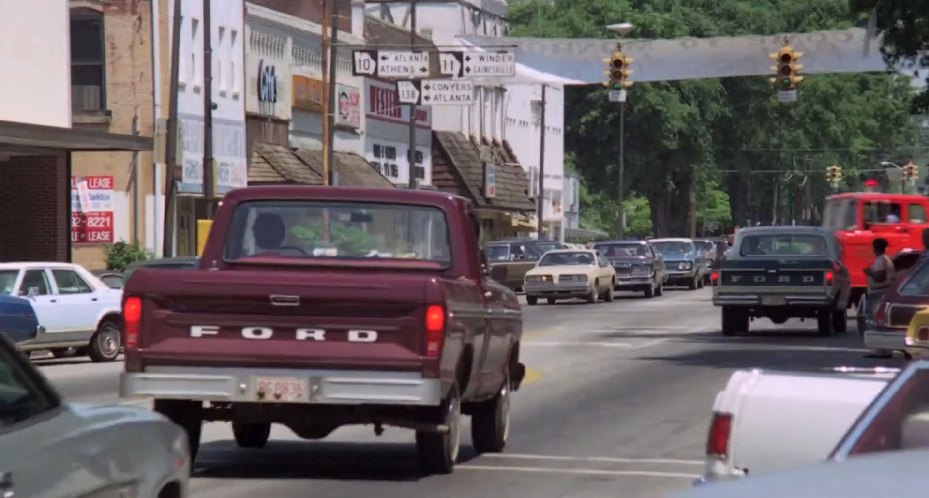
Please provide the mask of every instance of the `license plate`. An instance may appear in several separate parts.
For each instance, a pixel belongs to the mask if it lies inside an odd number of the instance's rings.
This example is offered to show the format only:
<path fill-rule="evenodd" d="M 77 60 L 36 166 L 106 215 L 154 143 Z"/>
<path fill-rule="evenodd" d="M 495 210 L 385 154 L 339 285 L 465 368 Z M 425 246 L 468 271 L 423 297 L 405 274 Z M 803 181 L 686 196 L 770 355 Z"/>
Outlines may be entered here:
<path fill-rule="evenodd" d="M 259 399 L 267 401 L 292 402 L 303 402 L 307 401 L 307 382 L 303 379 L 292 377 L 258 377 L 257 388 Z"/>
<path fill-rule="evenodd" d="M 762 296 L 762 304 L 771 306 L 784 305 L 786 304 L 786 300 L 784 296 Z"/>

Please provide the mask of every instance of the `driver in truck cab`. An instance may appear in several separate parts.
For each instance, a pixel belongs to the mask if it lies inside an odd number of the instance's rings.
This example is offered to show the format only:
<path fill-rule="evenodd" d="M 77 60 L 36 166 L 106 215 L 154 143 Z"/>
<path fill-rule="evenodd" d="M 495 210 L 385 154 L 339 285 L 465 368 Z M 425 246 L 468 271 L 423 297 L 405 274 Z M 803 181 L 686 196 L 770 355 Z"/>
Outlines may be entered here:
<path fill-rule="evenodd" d="M 283 220 L 280 215 L 273 213 L 262 213 L 255 218 L 252 228 L 253 235 L 257 251 L 255 255 L 275 255 L 273 251 L 281 247 L 286 237 L 286 230 Z"/>

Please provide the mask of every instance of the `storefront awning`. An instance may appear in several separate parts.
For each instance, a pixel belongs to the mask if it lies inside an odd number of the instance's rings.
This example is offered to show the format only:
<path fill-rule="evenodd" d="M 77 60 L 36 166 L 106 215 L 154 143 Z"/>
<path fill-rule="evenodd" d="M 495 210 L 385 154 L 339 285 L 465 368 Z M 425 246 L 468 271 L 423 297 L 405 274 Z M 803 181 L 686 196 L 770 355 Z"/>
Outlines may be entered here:
<path fill-rule="evenodd" d="M 322 185 L 323 160 L 322 151 L 298 148 L 294 149 L 280 145 L 258 142 L 254 148 L 249 166 L 249 185 L 293 183 L 315 185 Z M 393 184 L 376 170 L 362 157 L 356 154 L 347 152 L 333 152 L 334 170 L 334 184 L 345 186 L 393 188 Z"/>
<path fill-rule="evenodd" d="M 153 149 L 153 139 L 149 137 L 115 134 L 93 130 L 74 128 L 65 128 L 6 121 L 0 121 L 0 147 L 8 146 L 38 149 L 53 149 L 67 151 L 149 151 Z"/>
<path fill-rule="evenodd" d="M 487 196 L 485 190 L 484 163 L 479 146 L 470 140 L 463 133 L 444 131 L 433 131 L 433 183 L 437 188 L 470 198 L 478 208 L 500 210 L 514 212 L 528 212 L 536 210 L 536 205 L 528 196 L 529 181 L 526 174 L 506 145 L 491 144 L 487 145 L 490 155 L 487 162 L 492 162 L 495 166 L 495 196 Z"/>

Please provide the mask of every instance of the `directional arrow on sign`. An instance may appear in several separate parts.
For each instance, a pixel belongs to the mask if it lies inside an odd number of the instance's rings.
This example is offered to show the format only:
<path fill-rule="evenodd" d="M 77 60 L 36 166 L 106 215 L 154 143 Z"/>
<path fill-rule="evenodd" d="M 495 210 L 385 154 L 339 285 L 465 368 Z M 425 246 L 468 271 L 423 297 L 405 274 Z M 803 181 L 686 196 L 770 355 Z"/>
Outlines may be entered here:
<path fill-rule="evenodd" d="M 466 76 L 481 77 L 515 76 L 515 56 L 513 52 L 505 51 L 494 52 L 472 53 L 464 56 L 464 72 Z"/>
<path fill-rule="evenodd" d="M 377 60 L 377 76 L 382 77 L 405 78 L 419 78 L 429 75 L 429 53 L 421 51 L 378 51 Z"/>
<path fill-rule="evenodd" d="M 397 81 L 397 90 L 399 98 L 399 103 L 404 104 L 416 105 L 420 104 L 420 99 L 421 93 L 419 89 L 420 81 Z"/>

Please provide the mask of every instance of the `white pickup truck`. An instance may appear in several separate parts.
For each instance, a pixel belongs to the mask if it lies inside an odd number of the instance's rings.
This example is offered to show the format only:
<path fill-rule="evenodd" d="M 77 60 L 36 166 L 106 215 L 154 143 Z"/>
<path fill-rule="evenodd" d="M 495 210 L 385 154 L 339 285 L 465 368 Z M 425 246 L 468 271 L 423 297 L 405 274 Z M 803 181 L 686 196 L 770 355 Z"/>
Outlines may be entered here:
<path fill-rule="evenodd" d="M 758 369 L 734 371 L 726 386 L 716 397 L 707 441 L 705 475 L 694 484 L 737 478 L 824 461 L 863 411 L 899 371 L 887 368 L 861 369 L 840 367 L 821 373 L 763 371 Z"/>

